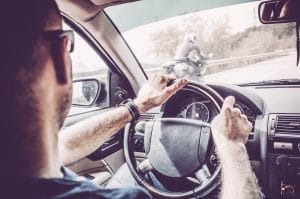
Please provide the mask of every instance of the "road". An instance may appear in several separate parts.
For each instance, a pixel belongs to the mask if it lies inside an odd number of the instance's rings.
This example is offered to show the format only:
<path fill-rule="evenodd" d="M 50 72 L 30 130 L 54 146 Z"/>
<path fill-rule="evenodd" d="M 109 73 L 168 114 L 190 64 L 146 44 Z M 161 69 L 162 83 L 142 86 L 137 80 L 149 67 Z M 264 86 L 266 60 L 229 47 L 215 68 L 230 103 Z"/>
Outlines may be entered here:
<path fill-rule="evenodd" d="M 269 60 L 250 65 L 243 67 L 228 70 L 217 73 L 212 74 L 204 76 L 205 83 L 219 83 L 234 84 L 241 83 L 254 82 L 264 80 L 282 79 L 289 78 L 300 78 L 300 67 L 296 67 L 296 53 L 289 54 L 291 55 L 284 56 L 277 58 L 273 58 Z"/>
<path fill-rule="evenodd" d="M 213 83 L 236 84 L 241 83 L 254 82 L 264 80 L 278 79 L 291 78 L 300 78 L 300 67 L 296 67 L 296 53 L 289 54 L 291 55 L 284 56 L 277 58 L 269 59 L 269 60 L 246 66 L 228 70 L 217 73 L 212 74 L 204 76 L 205 83 Z M 88 110 L 92 111 L 97 109 L 95 106 L 89 109 L 85 108 L 76 107 L 72 107 L 69 115 L 77 114 Z"/>

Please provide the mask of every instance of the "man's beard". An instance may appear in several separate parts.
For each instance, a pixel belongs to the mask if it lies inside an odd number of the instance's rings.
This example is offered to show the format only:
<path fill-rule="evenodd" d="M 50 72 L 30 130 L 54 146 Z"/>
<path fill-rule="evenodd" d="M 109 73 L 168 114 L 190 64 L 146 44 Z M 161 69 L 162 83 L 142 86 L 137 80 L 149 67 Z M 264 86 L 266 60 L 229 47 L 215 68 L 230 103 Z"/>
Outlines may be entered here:
<path fill-rule="evenodd" d="M 61 97 L 59 98 L 57 104 L 58 102 L 58 111 L 57 109 L 58 119 L 57 117 L 58 121 L 59 129 L 63 126 L 65 119 L 67 116 L 70 109 L 72 98 L 72 84 L 71 84 L 68 89 L 66 93 Z"/>
<path fill-rule="evenodd" d="M 64 95 L 60 98 L 59 98 L 57 103 L 59 104 L 57 106 L 58 108 L 57 112 L 58 116 L 58 121 L 57 121 L 59 129 L 61 129 L 68 114 L 71 106 L 72 100 L 73 85 L 72 81 L 69 85 L 67 90 Z M 69 58 L 70 67 L 70 71 L 69 76 L 71 80 L 73 79 L 72 74 L 73 74 L 72 69 L 72 62 L 69 55 L 68 60 Z"/>

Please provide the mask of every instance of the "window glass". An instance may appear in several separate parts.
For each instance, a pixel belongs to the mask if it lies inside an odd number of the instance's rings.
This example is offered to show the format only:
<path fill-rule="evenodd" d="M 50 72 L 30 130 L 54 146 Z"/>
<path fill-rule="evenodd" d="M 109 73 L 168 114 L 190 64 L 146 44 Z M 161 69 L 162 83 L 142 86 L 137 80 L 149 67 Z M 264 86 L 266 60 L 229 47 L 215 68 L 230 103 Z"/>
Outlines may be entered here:
<path fill-rule="evenodd" d="M 98 109 L 105 108 L 108 106 L 108 97 L 107 93 L 108 89 L 108 80 L 107 78 L 108 68 L 106 64 L 102 59 L 96 52 L 87 42 L 83 37 L 74 31 L 75 36 L 74 51 L 70 54 L 72 62 L 72 72 L 73 80 L 86 79 L 97 79 L 100 83 L 100 90 L 99 97 L 96 102 L 92 107 L 86 107 L 72 106 L 69 115 L 73 115 Z M 76 88 L 77 90 L 73 90 L 74 94 L 82 92 L 88 89 L 78 90 L 82 88 L 77 86 Z M 72 29 L 69 25 L 63 24 L 64 29 Z"/>
<path fill-rule="evenodd" d="M 236 0 L 228 1 L 170 0 L 146 0 L 109 7 L 104 10 L 119 29 L 149 77 L 159 72 L 174 75 L 178 78 L 184 77 L 196 81 L 215 84 L 242 84 L 275 80 L 291 80 L 300 78 L 300 71 L 296 66 L 296 36 L 295 23 L 261 25 L 258 16 L 258 5 L 261 1 L 256 1 L 245 3 Z"/>

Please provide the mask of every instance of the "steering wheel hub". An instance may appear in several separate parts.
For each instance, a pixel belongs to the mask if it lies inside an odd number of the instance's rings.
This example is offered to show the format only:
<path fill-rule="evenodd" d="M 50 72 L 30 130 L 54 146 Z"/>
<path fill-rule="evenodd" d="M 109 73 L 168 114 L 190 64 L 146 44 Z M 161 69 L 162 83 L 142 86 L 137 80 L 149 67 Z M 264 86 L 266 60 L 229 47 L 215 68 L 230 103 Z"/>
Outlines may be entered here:
<path fill-rule="evenodd" d="M 208 124 L 196 120 L 175 118 L 165 118 L 157 120 L 146 122 L 144 142 L 146 154 L 149 161 L 153 167 L 163 175 L 171 177 L 182 177 L 191 175 L 200 168 L 205 163 L 206 153 L 209 147 L 210 135 L 210 129 Z"/>

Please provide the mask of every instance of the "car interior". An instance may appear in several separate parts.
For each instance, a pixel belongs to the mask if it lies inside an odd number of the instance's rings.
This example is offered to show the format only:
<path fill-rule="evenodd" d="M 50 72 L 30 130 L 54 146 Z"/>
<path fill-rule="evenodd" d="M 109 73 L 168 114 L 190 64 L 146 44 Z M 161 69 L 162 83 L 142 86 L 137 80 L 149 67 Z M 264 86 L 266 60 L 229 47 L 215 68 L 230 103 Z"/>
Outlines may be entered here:
<path fill-rule="evenodd" d="M 232 8 L 236 5 L 247 5 L 253 15 L 249 18 L 241 18 L 236 21 L 256 21 L 252 28 L 263 32 L 272 29 L 273 36 L 286 27 L 291 31 L 290 36 L 283 36 L 281 46 L 286 45 L 286 40 L 291 40 L 291 47 L 286 47 L 282 50 L 272 50 L 256 53 L 265 44 L 262 37 L 246 45 L 245 49 L 254 48 L 252 55 L 235 54 L 225 57 L 218 57 L 219 48 L 213 51 L 215 55 L 207 62 L 207 69 L 204 82 L 190 81 L 188 85 L 172 97 L 164 104 L 141 115 L 138 121 L 130 123 L 88 156 L 66 166 L 79 175 L 105 186 L 121 166 L 126 163 L 135 180 L 155 197 L 162 198 L 218 198 L 220 185 L 220 167 L 210 131 L 210 123 L 219 112 L 224 98 L 233 95 L 236 99 L 236 105 L 247 117 L 253 126 L 246 145 L 253 170 L 257 176 L 260 187 L 266 198 L 300 198 L 300 105 L 300 70 L 297 66 L 299 58 L 299 6 L 295 17 L 277 17 L 271 10 L 286 0 L 268 1 L 225 1 L 165 0 L 161 1 L 153 0 L 56 0 L 64 20 L 64 28 L 75 30 L 75 49 L 71 56 L 73 63 L 73 106 L 64 124 L 64 128 L 83 120 L 117 107 L 120 103 L 129 98 L 134 99 L 143 83 L 156 72 L 162 72 L 164 59 L 155 64 L 148 64 L 139 53 L 144 49 L 139 38 L 143 38 L 143 31 L 153 32 L 154 23 L 162 21 L 158 29 L 162 29 L 168 23 L 174 22 L 189 13 L 196 17 L 196 12 L 207 11 L 201 21 L 207 21 L 209 27 L 208 19 L 223 8 Z M 151 170 L 169 190 L 161 190 L 145 180 L 142 176 Z M 159 47 L 163 50 L 163 44 L 174 43 L 172 39 L 160 42 L 164 34 L 171 35 L 171 31 L 154 35 Z M 246 33 L 246 27 L 243 34 L 240 29 L 232 34 L 239 35 L 240 40 L 256 33 Z M 188 27 L 196 31 L 201 28 L 196 19 Z M 230 18 L 232 13 L 228 9 L 224 11 L 239 29 L 241 25 Z M 167 55 L 158 51 L 153 55 L 158 59 Z M 131 33 L 133 28 L 137 28 L 136 33 Z M 234 48 L 234 43 L 227 42 Z M 147 50 L 143 54 L 151 54 Z M 152 17 L 146 17 L 150 12 Z M 234 82 L 235 77 L 240 82 Z M 218 40 L 219 44 L 225 40 Z M 175 47 L 178 43 L 169 46 Z M 119 24 L 118 20 L 125 22 Z M 218 38 L 213 38 L 215 43 Z"/>

